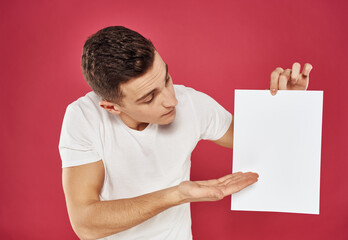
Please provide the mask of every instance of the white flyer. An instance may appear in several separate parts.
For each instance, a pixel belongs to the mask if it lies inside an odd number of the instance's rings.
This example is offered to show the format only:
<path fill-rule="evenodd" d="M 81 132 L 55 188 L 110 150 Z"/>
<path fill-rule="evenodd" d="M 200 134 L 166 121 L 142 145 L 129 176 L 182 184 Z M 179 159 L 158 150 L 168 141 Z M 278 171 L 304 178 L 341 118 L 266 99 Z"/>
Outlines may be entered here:
<path fill-rule="evenodd" d="M 231 210 L 301 213 L 310 214 L 319 214 L 320 179 L 323 99 L 323 91 L 278 90 L 276 95 L 272 96 L 269 90 L 235 90 L 234 124 L 232 172 L 246 172 L 251 171 L 259 174 L 258 182 L 232 195 Z"/>

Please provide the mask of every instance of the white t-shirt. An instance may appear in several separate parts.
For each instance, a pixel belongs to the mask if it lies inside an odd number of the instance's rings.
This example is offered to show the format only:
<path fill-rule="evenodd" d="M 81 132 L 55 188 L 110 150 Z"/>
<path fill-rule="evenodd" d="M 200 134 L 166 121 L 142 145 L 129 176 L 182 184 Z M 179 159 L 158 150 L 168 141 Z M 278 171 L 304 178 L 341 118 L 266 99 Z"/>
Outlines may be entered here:
<path fill-rule="evenodd" d="M 178 101 L 175 118 L 173 122 L 167 125 L 149 124 L 142 132 L 130 128 L 115 114 L 110 113 L 99 106 L 100 97 L 93 92 L 88 93 L 71 104 L 67 107 L 62 126 L 59 147 L 63 168 L 90 163 L 102 160 L 105 168 L 105 175 L 104 184 L 100 194 L 100 201 L 134 197 L 177 185 L 186 180 L 190 180 L 191 154 L 200 139 L 216 140 L 224 136 L 232 121 L 232 115 L 208 95 L 183 85 L 174 85 L 175 94 Z M 186 203 L 168 209 L 134 227 L 102 239 L 123 239 L 186 240 L 192 239 L 191 226 L 190 203 Z"/>

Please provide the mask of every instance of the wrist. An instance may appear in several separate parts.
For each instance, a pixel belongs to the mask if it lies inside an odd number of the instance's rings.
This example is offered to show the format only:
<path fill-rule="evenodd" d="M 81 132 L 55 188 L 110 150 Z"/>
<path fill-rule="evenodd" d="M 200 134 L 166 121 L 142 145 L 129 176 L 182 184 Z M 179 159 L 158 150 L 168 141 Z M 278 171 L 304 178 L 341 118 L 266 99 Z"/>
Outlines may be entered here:
<path fill-rule="evenodd" d="M 174 205 L 178 205 L 183 204 L 189 202 L 187 198 L 183 196 L 184 195 L 180 192 L 179 187 L 179 185 L 172 187 L 170 196 L 171 196 L 173 206 Z"/>

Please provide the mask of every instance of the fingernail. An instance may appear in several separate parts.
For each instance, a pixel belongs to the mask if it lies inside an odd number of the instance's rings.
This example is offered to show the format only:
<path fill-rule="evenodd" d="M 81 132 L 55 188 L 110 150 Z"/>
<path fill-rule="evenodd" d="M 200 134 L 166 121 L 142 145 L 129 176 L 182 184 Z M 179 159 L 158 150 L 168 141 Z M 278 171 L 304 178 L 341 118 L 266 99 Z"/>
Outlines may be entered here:
<path fill-rule="evenodd" d="M 276 93 L 275 91 L 277 90 L 273 89 L 271 91 L 272 96 L 273 95 L 277 94 Z"/>
<path fill-rule="evenodd" d="M 312 69 L 312 67 L 308 67 L 306 70 L 305 75 L 308 75 Z"/>

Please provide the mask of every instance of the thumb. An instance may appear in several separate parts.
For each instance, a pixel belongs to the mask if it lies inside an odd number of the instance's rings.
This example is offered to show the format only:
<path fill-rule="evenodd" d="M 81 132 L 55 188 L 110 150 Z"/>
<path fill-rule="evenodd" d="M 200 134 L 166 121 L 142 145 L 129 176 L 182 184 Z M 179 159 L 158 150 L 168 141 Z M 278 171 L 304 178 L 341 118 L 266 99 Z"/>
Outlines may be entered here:
<path fill-rule="evenodd" d="M 209 186 L 204 186 L 202 187 L 206 189 L 206 193 L 207 195 L 205 196 L 220 200 L 221 199 L 225 196 L 224 195 L 222 191 L 215 187 Z"/>

